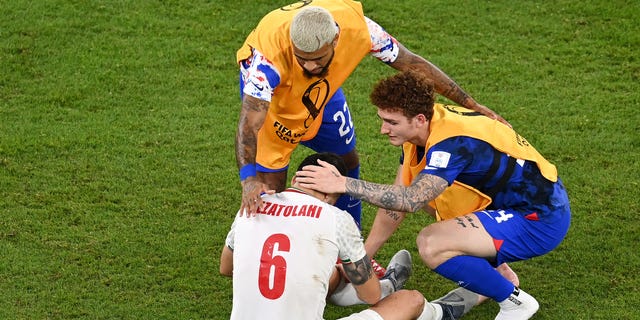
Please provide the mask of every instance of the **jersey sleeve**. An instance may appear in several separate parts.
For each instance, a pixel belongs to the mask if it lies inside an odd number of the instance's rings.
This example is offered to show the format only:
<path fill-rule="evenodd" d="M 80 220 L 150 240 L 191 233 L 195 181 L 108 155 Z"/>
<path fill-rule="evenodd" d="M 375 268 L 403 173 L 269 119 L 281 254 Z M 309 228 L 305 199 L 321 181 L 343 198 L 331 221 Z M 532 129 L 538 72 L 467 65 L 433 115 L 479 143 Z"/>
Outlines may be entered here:
<path fill-rule="evenodd" d="M 235 231 L 236 221 L 238 216 L 236 216 L 236 220 L 235 218 L 226 237 L 225 241 L 225 245 L 228 247 L 232 250 L 234 249 L 234 241 Z"/>
<path fill-rule="evenodd" d="M 275 89 L 280 83 L 281 78 L 279 72 L 273 63 L 267 59 L 264 55 L 254 48 L 252 51 L 252 56 L 240 62 L 241 80 L 240 78 L 241 92 L 243 93 L 262 100 L 270 102 Z"/>
<path fill-rule="evenodd" d="M 426 155 L 426 166 L 421 172 L 437 176 L 444 179 L 451 185 L 456 178 L 464 171 L 469 172 L 473 171 L 472 165 L 474 156 L 474 151 L 476 148 L 476 139 L 465 137 L 453 137 L 444 140 L 430 147 Z"/>
<path fill-rule="evenodd" d="M 336 222 L 337 226 L 336 230 L 337 234 L 337 240 L 339 248 L 339 258 L 344 262 L 351 262 L 360 260 L 365 257 L 366 253 L 363 240 L 361 233 L 352 217 L 346 212 L 339 209 L 336 213 Z"/>
<path fill-rule="evenodd" d="M 397 59 L 399 52 L 399 45 L 396 39 L 388 33 L 377 23 L 365 16 L 365 20 L 370 34 L 372 46 L 370 54 L 386 64 L 393 63 Z"/>

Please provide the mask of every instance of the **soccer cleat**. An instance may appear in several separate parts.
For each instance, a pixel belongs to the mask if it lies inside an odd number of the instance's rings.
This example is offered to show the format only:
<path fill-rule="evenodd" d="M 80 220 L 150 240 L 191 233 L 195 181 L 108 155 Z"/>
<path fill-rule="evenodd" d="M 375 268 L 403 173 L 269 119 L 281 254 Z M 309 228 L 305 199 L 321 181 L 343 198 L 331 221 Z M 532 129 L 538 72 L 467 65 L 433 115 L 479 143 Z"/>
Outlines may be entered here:
<path fill-rule="evenodd" d="M 461 318 L 455 316 L 459 310 L 455 309 L 453 305 L 446 304 L 439 302 L 432 302 L 432 304 L 440 305 L 442 309 L 442 318 L 439 319 L 442 320 L 457 320 Z"/>
<path fill-rule="evenodd" d="M 531 318 L 536 313 L 539 308 L 539 305 L 535 298 L 525 292 L 517 287 L 515 287 L 514 291 L 508 298 L 501 302 L 499 301 L 500 311 L 494 320 L 525 320 Z"/>
<path fill-rule="evenodd" d="M 399 251 L 394 255 L 390 261 L 385 274 L 380 280 L 389 279 L 392 284 L 395 292 L 402 289 L 412 272 L 412 261 L 410 253 L 404 249 Z"/>
<path fill-rule="evenodd" d="M 432 301 L 432 303 L 440 305 L 443 310 L 443 320 L 455 320 L 459 319 L 477 304 L 479 295 L 467 289 L 459 287 L 453 290 L 452 290 L 444 296 L 436 300 Z"/>
<path fill-rule="evenodd" d="M 375 274 L 379 279 L 383 277 L 384 277 L 385 273 L 386 273 L 386 269 L 379 264 L 376 260 L 372 258 L 371 261 L 372 267 Z"/>

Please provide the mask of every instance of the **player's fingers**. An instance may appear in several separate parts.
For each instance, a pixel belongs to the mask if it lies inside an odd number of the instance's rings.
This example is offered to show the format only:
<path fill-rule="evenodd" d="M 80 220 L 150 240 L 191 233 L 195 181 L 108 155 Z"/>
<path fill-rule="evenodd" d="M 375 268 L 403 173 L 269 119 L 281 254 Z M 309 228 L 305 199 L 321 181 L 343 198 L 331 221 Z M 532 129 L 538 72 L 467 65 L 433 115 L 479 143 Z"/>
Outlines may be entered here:
<path fill-rule="evenodd" d="M 512 125 L 503 118 L 500 116 L 498 116 L 498 121 L 499 121 L 508 126 L 511 128 L 512 128 Z"/>
<path fill-rule="evenodd" d="M 318 160 L 318 162 L 325 170 L 324 172 L 330 173 L 335 176 L 339 176 L 341 175 L 336 167 L 331 164 L 328 162 L 322 160 Z"/>
<path fill-rule="evenodd" d="M 303 171 L 299 171 L 297 172 L 296 173 L 296 183 L 298 183 L 302 185 L 300 186 L 307 187 L 313 185 L 314 180 L 313 178 L 314 174 L 310 172 Z"/>
<path fill-rule="evenodd" d="M 244 194 L 242 199 L 240 211 L 240 216 L 247 215 L 245 216 L 250 217 L 256 210 L 256 203 L 258 198 L 260 198 L 254 195 L 248 194 Z"/>
<path fill-rule="evenodd" d="M 323 168 L 331 170 L 332 168 L 336 168 L 334 166 L 327 162 L 322 160 L 317 160 L 319 165 Z"/>
<path fill-rule="evenodd" d="M 262 207 L 263 206 L 263 202 L 261 197 L 259 195 L 255 200 L 254 204 L 255 206 L 253 211 L 252 212 L 252 216 L 253 216 L 257 215 L 258 209 Z"/>
<path fill-rule="evenodd" d="M 258 201 L 259 197 L 254 197 L 250 199 L 247 205 L 247 213 L 246 211 L 247 217 L 251 217 L 254 216 L 257 210 L 258 205 Z"/>
<path fill-rule="evenodd" d="M 317 165 L 307 165 L 303 167 L 301 171 L 297 171 L 299 172 L 304 173 L 311 173 L 316 172 L 321 169 L 321 167 Z"/>

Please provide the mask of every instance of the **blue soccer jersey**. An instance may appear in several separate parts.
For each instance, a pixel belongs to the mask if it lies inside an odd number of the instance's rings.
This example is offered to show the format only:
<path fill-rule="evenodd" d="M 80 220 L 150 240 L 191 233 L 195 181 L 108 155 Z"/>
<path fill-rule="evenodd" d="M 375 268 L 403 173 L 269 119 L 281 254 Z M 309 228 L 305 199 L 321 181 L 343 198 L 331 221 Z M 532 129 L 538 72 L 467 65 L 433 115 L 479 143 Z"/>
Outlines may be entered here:
<path fill-rule="evenodd" d="M 536 164 L 530 161 L 511 159 L 507 154 L 499 152 L 488 143 L 481 140 L 464 136 L 456 136 L 444 140 L 432 146 L 426 154 L 426 166 L 422 172 L 443 178 L 450 184 L 455 180 L 471 186 L 492 197 L 492 203 L 487 209 L 513 209 L 524 215 L 535 213 L 538 220 L 551 222 L 557 219 L 556 211 L 563 211 L 568 205 L 568 198 L 560 180 L 553 182 L 546 179 L 542 175 Z M 507 169 L 511 164 L 512 172 Z M 506 180 L 500 181 L 507 174 Z"/>
<path fill-rule="evenodd" d="M 570 208 L 566 191 L 560 179 L 555 182 L 545 179 L 534 162 L 510 158 L 507 154 L 498 151 L 485 141 L 464 136 L 456 136 L 444 140 L 432 146 L 426 154 L 426 167 L 421 172 L 441 177 L 450 184 L 455 180 L 471 186 L 491 196 L 493 201 L 486 210 L 475 212 L 488 233 L 493 237 L 498 256 L 492 263 L 497 266 L 502 263 L 522 260 L 541 255 L 555 248 L 565 236 L 570 222 Z"/>

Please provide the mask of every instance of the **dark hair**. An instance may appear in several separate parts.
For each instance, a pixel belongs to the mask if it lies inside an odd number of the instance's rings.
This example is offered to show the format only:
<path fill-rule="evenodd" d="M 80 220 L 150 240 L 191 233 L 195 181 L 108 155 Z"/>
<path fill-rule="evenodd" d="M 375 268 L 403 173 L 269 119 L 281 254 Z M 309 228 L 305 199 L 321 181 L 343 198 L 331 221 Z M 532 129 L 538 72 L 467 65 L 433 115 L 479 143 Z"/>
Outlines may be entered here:
<path fill-rule="evenodd" d="M 381 80 L 376 84 L 370 96 L 370 101 L 380 109 L 391 111 L 401 111 L 407 118 L 412 118 L 419 114 L 423 114 L 429 120 L 433 117 L 434 94 L 434 88 L 432 80 L 425 75 L 416 71 L 408 70 L 410 71 L 401 72 Z"/>
<path fill-rule="evenodd" d="M 301 171 L 304 166 L 311 165 L 318 165 L 317 160 L 322 160 L 329 163 L 337 168 L 341 175 L 346 176 L 348 172 L 347 166 L 344 161 L 341 157 L 334 153 L 325 152 L 323 153 L 318 153 L 307 156 L 300 164 L 297 170 Z"/>

